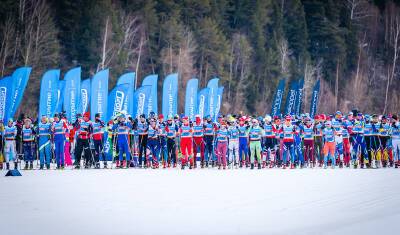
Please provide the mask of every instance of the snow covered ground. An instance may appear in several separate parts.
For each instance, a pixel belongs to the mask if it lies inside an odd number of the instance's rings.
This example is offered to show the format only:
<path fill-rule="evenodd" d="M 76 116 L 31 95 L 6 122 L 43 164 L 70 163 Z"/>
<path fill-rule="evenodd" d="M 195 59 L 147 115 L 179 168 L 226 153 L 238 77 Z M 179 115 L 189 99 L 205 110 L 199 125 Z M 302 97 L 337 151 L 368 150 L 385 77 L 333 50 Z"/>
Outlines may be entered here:
<path fill-rule="evenodd" d="M 351 169 L 313 169 L 291 170 L 268 169 L 264 170 L 233 170 L 219 171 L 215 169 L 197 170 L 130 170 L 84 170 L 44 171 L 21 171 L 23 177 L 0 177 L 0 234 L 8 235 L 57 234 L 200 234 L 364 234 L 398 234 L 400 218 L 400 169 L 357 170 Z"/>

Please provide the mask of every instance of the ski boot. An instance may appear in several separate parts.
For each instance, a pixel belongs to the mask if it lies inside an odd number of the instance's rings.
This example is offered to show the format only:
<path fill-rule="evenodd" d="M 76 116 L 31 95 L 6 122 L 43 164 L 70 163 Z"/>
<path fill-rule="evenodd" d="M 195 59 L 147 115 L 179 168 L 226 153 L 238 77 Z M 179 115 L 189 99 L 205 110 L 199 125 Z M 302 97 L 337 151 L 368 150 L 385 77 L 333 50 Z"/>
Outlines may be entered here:
<path fill-rule="evenodd" d="M 167 162 L 163 161 L 163 169 L 167 168 L 166 167 L 166 163 Z"/>
<path fill-rule="evenodd" d="M 127 161 L 123 160 L 121 166 L 121 168 L 126 168 L 127 166 L 126 162 Z"/>
<path fill-rule="evenodd" d="M 182 163 L 181 168 L 181 170 L 184 170 L 185 168 L 185 164 Z"/>
<path fill-rule="evenodd" d="M 64 164 L 61 164 L 61 170 L 64 170 L 65 168 Z"/>
<path fill-rule="evenodd" d="M 107 161 L 104 161 L 103 166 L 104 169 L 107 169 L 108 168 L 107 163 Z"/>
<path fill-rule="evenodd" d="M 98 162 L 96 162 L 95 167 L 95 169 L 100 169 L 100 163 Z"/>
<path fill-rule="evenodd" d="M 176 168 L 177 166 L 177 164 L 175 163 L 173 163 L 173 168 Z"/>
<path fill-rule="evenodd" d="M 24 170 L 28 170 L 29 164 L 26 160 L 25 163 Z"/>
<path fill-rule="evenodd" d="M 224 170 L 226 170 L 226 166 L 224 164 L 223 169 Z"/>
<path fill-rule="evenodd" d="M 254 168 L 254 164 L 252 162 L 250 168 L 252 171 Z"/>
<path fill-rule="evenodd" d="M 43 170 L 44 168 L 44 164 L 40 164 L 40 168 L 38 169 Z"/>
<path fill-rule="evenodd" d="M 48 170 L 50 169 L 50 164 L 46 164 L 47 171 Z"/>
<path fill-rule="evenodd" d="M 205 163 L 205 168 L 208 168 L 209 166 L 209 164 L 207 160 Z"/>
<path fill-rule="evenodd" d="M 8 162 L 6 164 L 6 170 L 9 170 L 10 168 L 10 166 Z"/>
<path fill-rule="evenodd" d="M 16 162 L 14 162 L 14 169 L 18 169 L 18 163 Z"/>
<path fill-rule="evenodd" d="M 29 167 L 30 170 L 33 170 L 33 161 L 31 161 Z"/>
<path fill-rule="evenodd" d="M 290 169 L 295 169 L 295 167 L 294 163 L 290 163 Z"/>
<path fill-rule="evenodd" d="M 258 169 L 262 169 L 261 163 L 258 163 Z"/>

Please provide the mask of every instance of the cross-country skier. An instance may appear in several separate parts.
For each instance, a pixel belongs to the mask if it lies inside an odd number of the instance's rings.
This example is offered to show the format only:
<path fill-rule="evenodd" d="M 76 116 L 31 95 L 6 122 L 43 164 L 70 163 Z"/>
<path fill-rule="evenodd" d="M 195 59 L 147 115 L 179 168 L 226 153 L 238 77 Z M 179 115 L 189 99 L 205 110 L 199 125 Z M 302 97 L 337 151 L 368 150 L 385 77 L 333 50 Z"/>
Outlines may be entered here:
<path fill-rule="evenodd" d="M 178 130 L 178 128 L 175 124 L 174 120 L 172 116 L 168 117 L 168 119 L 167 124 L 165 128 L 165 129 L 167 133 L 167 140 L 168 160 L 168 168 L 173 164 L 174 169 L 177 165 L 176 150 L 176 146 L 175 142 L 176 134 Z"/>
<path fill-rule="evenodd" d="M 239 117 L 239 124 L 238 128 L 239 134 L 239 157 L 240 163 L 239 167 L 242 167 L 246 165 L 246 161 L 248 157 L 248 152 L 249 152 L 248 148 L 249 140 L 249 128 L 247 124 L 245 122 L 245 118 L 241 117 L 240 119 Z"/>
<path fill-rule="evenodd" d="M 194 159 L 194 163 L 195 161 L 194 167 L 196 168 L 197 155 L 200 151 L 201 167 L 202 169 L 204 166 L 204 147 L 205 149 L 204 140 L 204 132 L 202 120 L 201 121 L 200 115 L 196 115 L 195 119 L 195 123 L 193 123 L 193 143 Z"/>
<path fill-rule="evenodd" d="M 229 162 L 233 163 L 232 164 L 232 168 L 233 166 L 237 168 L 238 168 L 240 159 L 239 158 L 239 132 L 235 118 L 231 117 L 229 120 L 229 126 L 228 130 L 229 134 L 229 143 L 228 147 L 229 151 Z"/>
<path fill-rule="evenodd" d="M 160 131 L 155 118 L 150 118 L 150 124 L 148 130 L 148 134 L 147 147 L 151 153 L 152 155 L 152 168 L 154 169 L 159 168 L 160 156 L 160 144 L 159 137 Z M 147 166 L 148 167 L 150 167 L 150 161 Z"/>
<path fill-rule="evenodd" d="M 126 121 L 126 118 L 125 114 L 120 114 L 117 119 L 112 128 L 112 130 L 116 130 L 117 132 L 117 143 L 119 155 L 119 159 L 116 163 L 116 167 L 119 168 L 125 168 L 125 167 L 129 168 L 130 164 L 131 156 L 128 142 L 129 132 L 132 127 L 131 123 Z M 122 159 L 124 154 L 125 154 L 126 160 Z"/>
<path fill-rule="evenodd" d="M 392 147 L 393 151 L 393 157 L 395 165 L 395 168 L 398 168 L 400 164 L 400 124 L 399 119 L 397 115 L 393 115 L 392 117 L 393 121 L 391 128 Z"/>
<path fill-rule="evenodd" d="M 38 138 L 39 150 L 40 168 L 43 171 L 45 164 L 47 169 L 50 169 L 51 153 L 52 155 L 51 148 L 51 140 L 52 128 L 51 123 L 48 122 L 48 119 L 44 114 L 41 118 L 41 120 L 38 125 Z"/>
<path fill-rule="evenodd" d="M 64 167 L 64 159 L 65 161 L 64 154 L 65 134 L 67 127 L 66 123 L 62 120 L 61 120 L 59 115 L 55 113 L 54 118 L 54 120 L 52 128 L 54 147 L 55 158 L 56 158 L 57 169 L 63 169 Z"/>
<path fill-rule="evenodd" d="M 305 124 L 301 126 L 302 134 L 303 138 L 304 150 L 305 162 L 309 164 L 307 165 L 312 168 L 313 167 L 315 167 L 314 148 L 314 126 L 311 120 L 308 116 L 305 120 Z"/>
<path fill-rule="evenodd" d="M 204 124 L 204 137 L 203 137 L 205 144 L 205 167 L 208 168 L 209 162 L 210 161 L 212 161 L 212 165 L 214 165 L 213 153 L 214 145 L 213 147 L 214 143 L 215 128 L 211 120 L 211 117 L 209 116 L 206 117 L 206 121 Z"/>
<path fill-rule="evenodd" d="M 218 169 L 221 169 L 221 165 L 225 171 L 227 164 L 226 154 L 227 156 L 228 140 L 229 132 L 228 132 L 226 123 L 223 121 L 221 121 L 220 126 L 216 134 L 217 142 L 217 151 L 216 149 L 218 160 Z"/>
<path fill-rule="evenodd" d="M 182 165 L 182 169 L 184 169 L 188 161 L 190 161 L 190 167 L 188 168 L 192 169 L 194 164 L 193 157 L 193 147 L 192 149 L 193 143 L 193 130 L 190 125 L 189 122 L 188 117 L 184 116 L 182 119 L 183 122 L 181 127 L 179 128 L 180 142 L 180 146 L 182 154 L 182 158 L 181 161 Z"/>
<path fill-rule="evenodd" d="M 257 119 L 252 119 L 252 124 L 249 130 L 250 151 L 250 155 L 251 169 L 254 169 L 255 161 L 256 159 L 258 164 L 258 169 L 261 169 L 261 161 L 262 163 L 261 153 L 262 149 L 261 148 L 261 139 L 264 134 L 263 132 L 264 132 L 262 128 L 260 127 L 259 122 Z"/>
<path fill-rule="evenodd" d="M 90 120 L 90 114 L 91 113 L 87 112 L 83 115 L 83 119 L 79 118 L 75 121 L 74 128 L 76 131 L 77 138 L 76 139 L 75 162 L 75 167 L 76 169 L 80 169 L 80 165 L 82 153 L 84 154 L 85 166 L 86 169 L 90 168 L 92 153 L 90 150 L 90 136 L 92 132 L 92 123 Z"/>
<path fill-rule="evenodd" d="M 324 155 L 324 166 L 325 170 L 328 166 L 328 162 L 330 158 L 331 161 L 331 165 L 333 169 L 334 168 L 336 163 L 335 156 L 335 142 L 334 129 L 332 128 L 331 121 L 326 121 L 325 124 L 323 131 L 323 137 L 324 145 L 323 149 Z"/>
<path fill-rule="evenodd" d="M 142 163 L 144 157 L 144 164 L 147 165 L 147 156 L 146 151 L 147 147 L 148 131 L 148 124 L 147 122 L 144 114 L 142 114 L 139 116 L 139 120 L 137 126 L 137 130 L 139 138 L 138 144 L 139 146 L 139 166 L 140 168 L 143 167 Z"/>
<path fill-rule="evenodd" d="M 22 130 L 23 151 L 25 163 L 25 167 L 24 168 L 25 170 L 29 169 L 32 170 L 33 168 L 34 152 L 35 148 L 34 144 L 36 132 L 34 130 L 32 125 L 32 121 L 28 118 L 25 118 L 24 123 Z"/>
<path fill-rule="evenodd" d="M 166 123 L 164 120 L 164 116 L 163 114 L 159 114 L 158 120 L 159 134 L 160 149 L 159 150 L 159 163 L 161 160 L 161 156 L 162 158 L 163 164 L 163 168 L 166 168 L 166 166 L 168 159 L 167 137 L 166 127 Z"/>
<path fill-rule="evenodd" d="M 16 153 L 16 143 L 17 129 L 11 117 L 8 121 L 7 126 L 5 126 L 4 133 L 3 135 L 5 139 L 5 145 L 4 154 L 6 162 L 6 169 L 9 170 L 9 162 L 14 161 L 14 168 L 17 169 L 18 165 L 18 157 Z"/>
<path fill-rule="evenodd" d="M 295 128 L 291 123 L 291 117 L 292 116 L 288 115 L 285 117 L 285 121 L 281 128 L 281 131 L 280 131 L 283 135 L 283 150 L 282 148 L 283 154 L 282 152 L 283 158 L 283 168 L 285 169 L 288 158 L 287 155 L 290 154 L 291 158 L 289 159 L 290 163 L 290 168 L 293 169 L 294 167 L 295 152 L 294 145 L 294 136 Z"/>
<path fill-rule="evenodd" d="M 103 136 L 104 138 L 104 132 L 105 124 L 100 118 L 100 114 L 96 112 L 95 116 L 95 120 L 92 124 L 93 130 L 92 137 L 94 146 L 95 154 L 94 158 L 95 162 L 95 168 L 98 169 L 100 168 L 100 157 L 104 158 L 103 159 L 104 164 L 104 168 L 107 168 L 107 162 L 105 157 L 103 153 L 104 141 Z"/>

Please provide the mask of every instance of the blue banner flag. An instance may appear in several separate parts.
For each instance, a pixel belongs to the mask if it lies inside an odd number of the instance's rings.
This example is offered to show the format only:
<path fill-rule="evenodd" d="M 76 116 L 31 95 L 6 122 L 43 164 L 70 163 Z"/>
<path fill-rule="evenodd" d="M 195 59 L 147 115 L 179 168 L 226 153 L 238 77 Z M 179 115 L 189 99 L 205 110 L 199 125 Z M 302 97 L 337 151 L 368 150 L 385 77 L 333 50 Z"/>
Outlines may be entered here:
<path fill-rule="evenodd" d="M 124 110 L 124 102 L 127 100 L 125 99 L 129 89 L 130 85 L 128 84 L 120 84 L 122 85 L 117 85 L 112 91 L 109 96 L 108 103 L 108 116 L 110 116 L 106 119 L 109 120 L 116 116 L 119 113 Z"/>
<path fill-rule="evenodd" d="M 56 111 L 59 97 L 58 91 L 59 85 L 60 70 L 56 69 L 54 70 L 50 70 L 45 73 L 42 78 L 41 83 L 40 93 L 39 108 L 39 114 L 38 118 L 42 117 L 44 115 L 47 117 L 53 117 Z"/>
<path fill-rule="evenodd" d="M 59 113 L 63 111 L 64 94 L 65 84 L 65 80 L 59 80 L 58 84 L 57 99 L 56 112 Z"/>
<path fill-rule="evenodd" d="M 190 79 L 187 83 L 186 89 L 185 102 L 185 115 L 189 117 L 190 120 L 194 120 L 197 110 L 197 103 L 198 83 L 198 79 Z"/>
<path fill-rule="evenodd" d="M 217 100 L 218 96 L 218 86 L 219 78 L 214 78 L 209 81 L 207 85 L 207 88 L 209 88 L 209 96 L 208 103 L 209 107 L 208 108 L 209 114 L 211 117 L 212 119 L 213 117 L 218 114 L 215 113 Z"/>
<path fill-rule="evenodd" d="M 82 114 L 88 111 L 90 102 L 91 94 L 91 81 L 90 79 L 86 79 L 81 82 L 81 86 L 80 91 L 81 89 L 81 94 L 80 101 L 78 109 L 79 113 L 83 113 Z"/>
<path fill-rule="evenodd" d="M 310 111 L 310 117 L 314 117 L 316 115 L 318 108 L 319 95 L 320 85 L 320 80 L 318 80 L 315 85 L 313 89 L 311 100 Z"/>
<path fill-rule="evenodd" d="M 100 120 L 104 120 L 108 117 L 107 113 L 108 99 L 108 89 L 109 75 L 109 71 L 110 70 L 107 69 L 100 71 L 93 76 L 91 84 L 91 96 L 90 103 L 91 115 L 91 119 L 94 120 L 95 118 L 95 114 L 98 113 L 100 114 Z"/>
<path fill-rule="evenodd" d="M 12 77 L 10 76 L 9 76 L 2 78 L 0 81 L 0 120 L 3 120 L 3 122 L 7 122 L 6 117 L 7 116 L 6 113 L 9 112 L 6 108 L 7 102 L 11 97 L 10 94 L 12 83 Z"/>
<path fill-rule="evenodd" d="M 271 116 L 273 117 L 281 114 L 281 106 L 283 95 L 284 90 L 285 86 L 285 80 L 283 79 L 282 78 L 279 82 L 274 98 L 274 100 L 272 104 L 271 112 Z"/>
<path fill-rule="evenodd" d="M 208 115 L 209 115 L 209 109 L 208 111 L 209 106 L 208 102 L 209 98 L 209 88 L 205 88 L 201 90 L 200 91 L 198 94 L 197 109 L 197 113 L 202 119 Z"/>
<path fill-rule="evenodd" d="M 285 110 L 285 114 L 295 115 L 295 107 L 297 88 L 297 81 L 291 81 L 289 88 L 289 90 L 287 96 Z"/>
<path fill-rule="evenodd" d="M 217 91 L 217 100 L 215 104 L 215 112 L 214 121 L 216 121 L 218 116 L 219 115 L 222 103 L 223 93 L 224 87 L 219 87 Z"/>
<path fill-rule="evenodd" d="M 151 86 L 151 94 L 149 98 L 148 107 L 145 108 L 146 112 L 144 113 L 148 116 L 152 111 L 156 114 L 158 114 L 158 109 L 157 94 L 158 90 L 157 88 L 158 76 L 157 74 L 154 74 L 146 76 L 142 82 L 142 86 Z"/>
<path fill-rule="evenodd" d="M 179 74 L 175 73 L 174 74 L 170 74 L 164 79 L 163 86 L 163 90 L 162 109 L 162 113 L 166 118 L 173 115 L 177 114 L 177 109 L 178 103 L 177 98 L 178 100 L 178 75 Z"/>
<path fill-rule="evenodd" d="M 124 105 L 123 110 L 125 110 L 128 114 L 132 116 L 133 114 L 133 100 L 134 92 L 135 76 L 135 72 L 128 72 L 130 73 L 126 73 L 119 77 L 118 82 L 117 80 L 117 85 L 128 84 L 129 86 L 127 95 L 125 97 Z"/>
<path fill-rule="evenodd" d="M 152 90 L 152 86 L 141 86 L 143 87 L 139 87 L 134 93 L 134 101 L 133 105 L 134 115 L 133 117 L 137 117 L 142 114 L 146 114 L 147 108 L 148 108 L 148 104 L 150 100 Z"/>
<path fill-rule="evenodd" d="M 66 112 L 67 119 L 73 123 L 76 121 L 76 116 L 78 113 L 78 107 L 80 102 L 81 90 L 80 92 L 81 78 L 81 69 L 82 68 L 78 67 L 70 70 L 65 74 L 64 78 L 65 82 L 64 93 L 63 95 L 65 96 L 64 100 L 64 108 Z"/>
<path fill-rule="evenodd" d="M 9 96 L 10 94 L 10 99 L 7 99 L 7 106 L 6 119 L 14 117 L 15 113 L 17 110 L 23 97 L 24 92 L 29 79 L 29 76 L 31 72 L 31 68 L 29 67 L 22 67 L 15 70 L 12 75 L 12 82 L 10 91 Z"/>
<path fill-rule="evenodd" d="M 301 108 L 302 107 L 303 95 L 304 79 L 301 79 L 298 83 L 296 95 L 295 110 L 296 115 L 300 115 L 302 111 Z"/>

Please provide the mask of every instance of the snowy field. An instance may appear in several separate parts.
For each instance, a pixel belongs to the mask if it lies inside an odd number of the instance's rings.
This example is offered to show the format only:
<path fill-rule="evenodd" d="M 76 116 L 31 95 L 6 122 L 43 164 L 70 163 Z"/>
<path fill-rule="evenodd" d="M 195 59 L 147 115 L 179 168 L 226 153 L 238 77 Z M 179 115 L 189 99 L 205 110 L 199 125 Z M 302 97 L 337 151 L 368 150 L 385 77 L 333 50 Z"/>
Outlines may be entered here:
<path fill-rule="evenodd" d="M 324 170 L 320 169 L 285 170 L 274 169 L 256 170 L 232 170 L 220 171 L 213 169 L 199 170 L 130 170 L 101 170 L 21 171 L 23 177 L 0 177 L 0 233 L 5 235 L 62 234 L 225 234 L 392 234 L 399 234 L 400 210 L 400 169 L 357 170 L 351 169 Z"/>

